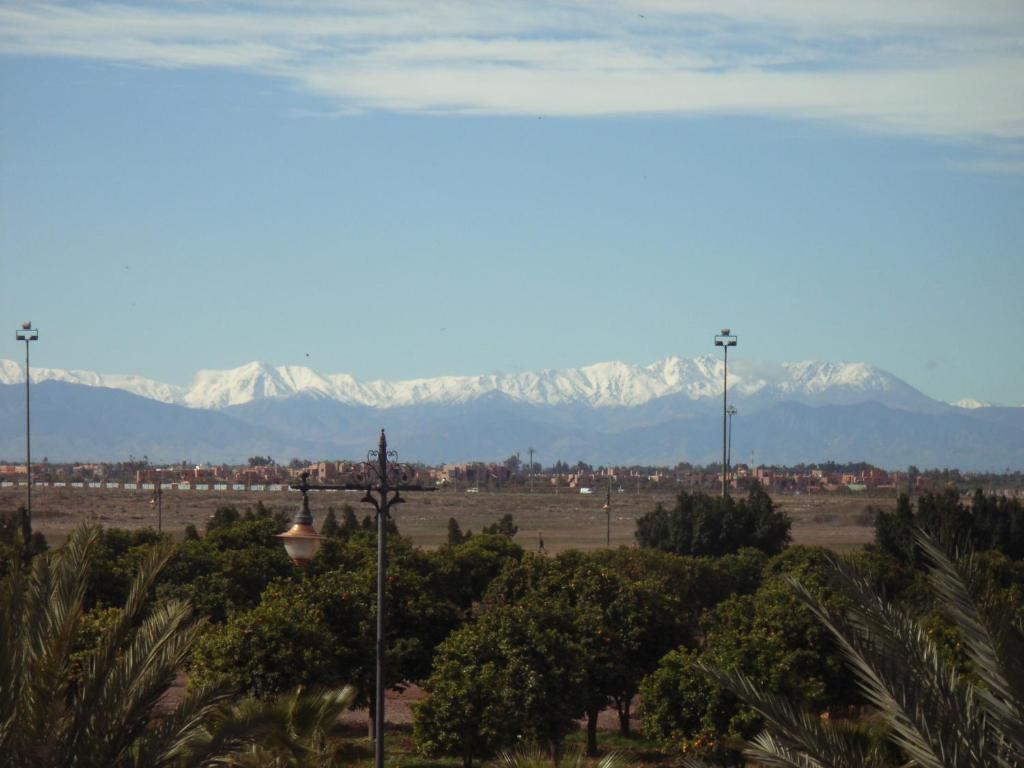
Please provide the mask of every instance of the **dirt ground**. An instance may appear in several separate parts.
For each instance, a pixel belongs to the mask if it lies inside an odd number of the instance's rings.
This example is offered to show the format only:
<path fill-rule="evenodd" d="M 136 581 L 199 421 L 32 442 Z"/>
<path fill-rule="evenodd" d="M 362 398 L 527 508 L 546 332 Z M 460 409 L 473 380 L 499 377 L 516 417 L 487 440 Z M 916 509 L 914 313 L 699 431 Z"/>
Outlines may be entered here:
<path fill-rule="evenodd" d="M 447 489 L 429 493 L 409 493 L 404 504 L 397 505 L 391 510 L 400 531 L 422 547 L 433 548 L 446 541 L 448 518 L 455 517 L 462 529 L 476 531 L 509 512 L 520 529 L 515 540 L 528 549 L 537 549 L 542 538 L 546 552 L 556 552 L 571 548 L 592 549 L 606 546 L 607 524 L 604 494 L 585 495 L 565 490 L 538 489 L 533 493 L 522 491 L 483 491 L 473 494 Z M 158 527 L 158 513 L 152 491 L 61 487 L 34 487 L 33 492 L 33 528 L 45 534 L 51 545 L 59 543 L 83 520 L 114 527 Z M 871 496 L 863 494 L 777 494 L 772 497 L 793 519 L 793 543 L 820 545 L 841 551 L 856 548 L 873 539 L 872 518 L 867 507 L 894 508 L 895 496 Z M 242 511 L 260 501 L 274 509 L 295 510 L 299 505 L 298 491 L 203 491 L 170 489 L 162 493 L 162 529 L 179 536 L 190 522 L 202 531 L 209 516 L 220 506 L 231 505 Z M 661 504 L 671 508 L 675 495 L 668 490 L 660 492 L 612 493 L 610 534 L 612 546 L 634 544 L 635 519 Z M 318 525 L 330 506 L 338 511 L 348 502 L 360 517 L 372 510 L 359 502 L 361 494 L 353 492 L 311 492 L 311 506 Z M 0 488 L 0 512 L 12 511 L 25 502 L 25 487 Z"/>

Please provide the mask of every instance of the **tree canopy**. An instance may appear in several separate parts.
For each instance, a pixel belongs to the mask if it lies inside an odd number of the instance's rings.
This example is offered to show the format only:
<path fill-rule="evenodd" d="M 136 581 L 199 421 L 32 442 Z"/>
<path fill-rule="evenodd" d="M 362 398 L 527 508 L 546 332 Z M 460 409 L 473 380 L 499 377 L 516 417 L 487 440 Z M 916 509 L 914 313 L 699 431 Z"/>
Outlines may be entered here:
<path fill-rule="evenodd" d="M 681 492 L 673 509 L 667 510 L 659 504 L 655 510 L 637 519 L 636 538 L 641 547 L 648 547 L 683 555 L 721 555 L 734 552 L 744 547 L 753 547 L 774 555 L 789 543 L 791 520 L 783 513 L 778 511 L 771 498 L 759 485 L 753 485 L 746 499 L 737 501 L 731 496 L 711 496 L 703 492 Z"/>

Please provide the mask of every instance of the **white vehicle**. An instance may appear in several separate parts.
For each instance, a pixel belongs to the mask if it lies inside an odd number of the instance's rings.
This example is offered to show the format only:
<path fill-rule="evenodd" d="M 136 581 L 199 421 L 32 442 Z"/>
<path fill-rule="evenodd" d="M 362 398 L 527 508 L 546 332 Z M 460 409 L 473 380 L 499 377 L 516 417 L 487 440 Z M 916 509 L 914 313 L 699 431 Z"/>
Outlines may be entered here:
<path fill-rule="evenodd" d="M 473 487 L 466 490 L 466 493 L 479 493 L 479 488 Z"/>
<path fill-rule="evenodd" d="M 588 494 L 588 495 L 593 493 L 593 489 L 589 487 L 582 487 L 578 490 L 580 494 Z"/>

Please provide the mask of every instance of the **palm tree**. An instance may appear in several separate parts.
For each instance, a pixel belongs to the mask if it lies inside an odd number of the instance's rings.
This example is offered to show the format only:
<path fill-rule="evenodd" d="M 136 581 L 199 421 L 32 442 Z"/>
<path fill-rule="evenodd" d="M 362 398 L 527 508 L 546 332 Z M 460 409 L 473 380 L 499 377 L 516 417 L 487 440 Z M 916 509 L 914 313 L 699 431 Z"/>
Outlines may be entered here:
<path fill-rule="evenodd" d="M 1024 627 L 1007 612 L 985 611 L 974 599 L 971 585 L 977 582 L 978 570 L 972 555 L 954 562 L 924 533 L 916 538 L 928 561 L 930 581 L 942 607 L 958 628 L 963 646 L 971 662 L 971 674 L 963 675 L 945 658 L 920 621 L 876 592 L 867 576 L 850 561 L 835 559 L 832 564 L 838 587 L 854 606 L 844 615 L 836 615 L 797 581 L 791 582 L 799 597 L 834 635 L 858 681 L 866 700 L 877 710 L 888 731 L 888 737 L 910 761 L 904 765 L 925 768 L 1009 768 L 1024 765 Z M 747 745 L 746 756 L 761 764 L 786 768 L 865 767 L 892 765 L 861 730 L 823 721 L 812 713 L 795 711 L 786 701 L 765 693 L 739 672 L 703 667 L 704 671 L 742 698 L 767 721 L 766 730 Z M 701 761 L 689 760 L 684 764 L 697 768 Z"/>
<path fill-rule="evenodd" d="M 260 722 L 268 718 L 275 726 L 265 739 L 252 742 L 216 762 L 216 765 L 234 768 L 323 768 L 336 765 L 339 759 L 339 750 L 331 738 L 342 734 L 343 728 L 339 723 L 339 716 L 352 705 L 357 693 L 355 688 L 348 686 L 342 689 L 308 693 L 299 688 L 268 703 L 250 698 L 242 701 L 230 708 L 222 722 Z M 202 748 L 208 739 L 216 740 L 216 733 L 208 735 L 204 734 L 195 740 L 193 749 Z"/>
<path fill-rule="evenodd" d="M 513 750 L 507 750 L 500 753 L 495 761 L 499 768 L 584 768 L 587 764 L 583 749 L 572 750 L 553 759 L 549 751 L 541 749 L 538 745 L 526 745 Z M 617 752 L 610 752 L 604 756 L 595 764 L 595 768 L 627 768 L 630 762 Z"/>
<path fill-rule="evenodd" d="M 98 527 L 78 528 L 58 551 L 32 559 L 30 571 L 16 562 L 0 582 L 0 744 L 0 764 L 44 768 L 155 768 L 211 765 L 261 739 L 272 739 L 282 734 L 282 715 L 270 704 L 227 705 L 227 691 L 206 686 L 190 692 L 172 712 L 161 714 L 156 707 L 192 650 L 202 625 L 192 621 L 189 604 L 172 600 L 151 606 L 149 596 L 159 573 L 173 555 L 174 546 L 165 541 L 154 546 L 142 560 L 125 603 L 78 669 L 71 658 L 82 629 L 86 586 L 91 558 L 99 535 Z M 308 750 L 294 730 L 281 743 L 289 744 L 296 756 Z M 310 694 L 297 695 L 292 708 L 309 706 Z M 324 693 L 324 704 L 341 702 L 340 692 L 332 698 Z"/>

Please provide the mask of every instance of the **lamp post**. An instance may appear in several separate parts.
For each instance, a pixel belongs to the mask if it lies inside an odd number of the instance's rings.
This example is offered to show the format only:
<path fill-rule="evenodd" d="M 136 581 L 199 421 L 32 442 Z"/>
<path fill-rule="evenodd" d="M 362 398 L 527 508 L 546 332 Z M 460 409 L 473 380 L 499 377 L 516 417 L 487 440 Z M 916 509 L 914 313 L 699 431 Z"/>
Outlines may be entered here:
<path fill-rule="evenodd" d="M 723 381 L 723 418 L 722 473 L 721 493 L 723 498 L 727 495 L 726 481 L 728 457 L 727 451 L 727 374 L 728 348 L 737 346 L 737 337 L 731 333 L 730 328 L 723 328 L 720 334 L 715 336 L 715 346 L 723 348 L 724 356 Z"/>
<path fill-rule="evenodd" d="M 309 472 L 302 472 L 300 483 L 289 487 L 302 492 L 302 506 L 296 515 L 291 529 L 279 535 L 289 555 L 297 566 L 308 565 L 319 548 L 322 538 L 315 530 L 308 502 L 308 490 L 362 490 L 366 493 L 360 501 L 372 505 L 376 511 L 377 529 L 377 606 L 376 629 L 376 671 L 374 729 L 375 745 L 375 768 L 384 768 L 384 717 L 385 646 L 384 637 L 386 612 L 385 595 L 386 573 L 386 524 L 391 506 L 405 501 L 400 495 L 400 491 L 434 491 L 434 487 L 409 484 L 415 473 L 412 468 L 396 463 L 397 453 L 388 449 L 384 430 L 382 428 L 378 449 L 369 451 L 362 469 L 355 475 L 355 482 L 340 485 L 308 484 Z"/>
<path fill-rule="evenodd" d="M 158 514 L 158 534 L 162 534 L 162 489 L 161 480 L 157 479 L 155 483 L 153 498 Z"/>
<path fill-rule="evenodd" d="M 606 492 L 606 501 L 603 508 L 606 513 L 606 547 L 610 549 L 610 524 L 611 502 L 611 476 L 609 473 Z"/>
<path fill-rule="evenodd" d="M 16 341 L 25 341 L 25 381 L 26 465 L 27 487 L 27 500 L 26 504 L 29 530 L 31 530 L 31 509 L 32 475 L 30 443 L 30 373 L 29 350 L 30 342 L 39 340 L 39 330 L 32 328 L 31 322 L 25 322 L 16 332 Z"/>
<path fill-rule="evenodd" d="M 731 454 L 732 432 L 732 427 L 733 417 L 738 412 L 734 405 L 730 404 L 727 408 L 728 422 L 727 460 L 726 462 L 727 466 L 731 468 Z"/>

